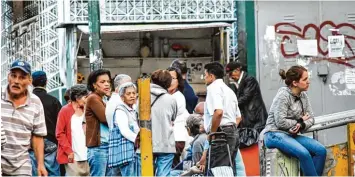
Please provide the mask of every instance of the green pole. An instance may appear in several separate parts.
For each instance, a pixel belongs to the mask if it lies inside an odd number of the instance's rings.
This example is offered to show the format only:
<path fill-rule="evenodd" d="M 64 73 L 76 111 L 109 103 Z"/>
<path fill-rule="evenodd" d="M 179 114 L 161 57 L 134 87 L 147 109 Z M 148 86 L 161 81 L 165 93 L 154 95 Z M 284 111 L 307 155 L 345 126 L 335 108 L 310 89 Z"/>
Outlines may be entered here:
<path fill-rule="evenodd" d="M 99 1 L 97 0 L 89 0 L 88 3 L 88 8 L 89 22 L 88 20 L 89 28 L 89 43 L 90 57 L 89 55 L 90 61 L 90 71 L 93 71 L 102 68 L 102 53 L 101 44 L 100 23 L 100 10 Z"/>
<path fill-rule="evenodd" d="M 255 11 L 254 4 L 255 6 L 255 1 L 237 1 L 237 14 L 238 36 L 238 47 L 240 62 L 247 64 L 247 70 L 250 75 L 256 76 L 256 44 L 255 39 L 256 41 L 255 34 Z"/>
<path fill-rule="evenodd" d="M 254 1 L 246 1 L 245 4 L 246 25 L 247 41 L 247 67 L 248 73 L 254 76 L 256 76 L 257 71 L 256 70 L 256 59 L 257 61 L 256 54 L 256 43 L 255 32 L 256 34 L 255 27 L 255 16 Z"/>

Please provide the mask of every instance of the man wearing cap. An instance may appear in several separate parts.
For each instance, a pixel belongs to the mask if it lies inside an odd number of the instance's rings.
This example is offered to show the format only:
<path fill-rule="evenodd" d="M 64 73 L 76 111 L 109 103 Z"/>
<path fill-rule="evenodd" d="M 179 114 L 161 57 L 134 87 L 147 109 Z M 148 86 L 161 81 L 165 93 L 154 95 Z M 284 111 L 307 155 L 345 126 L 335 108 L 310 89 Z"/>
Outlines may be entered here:
<path fill-rule="evenodd" d="M 250 146 L 253 144 L 247 144 L 254 141 L 257 143 L 257 139 L 254 140 L 255 137 L 243 137 L 244 134 L 249 135 L 248 131 L 258 131 L 252 134 L 259 134 L 265 126 L 268 114 L 265 105 L 263 101 L 262 96 L 259 85 L 257 81 L 254 77 L 249 75 L 246 71 L 246 66 L 238 62 L 232 62 L 227 64 L 226 68 L 226 72 L 229 76 L 229 77 L 235 82 L 229 85 L 236 95 L 238 100 L 238 105 L 240 109 L 242 116 L 241 122 L 239 126 L 240 141 L 240 147 Z M 249 138 L 253 138 L 253 141 L 248 140 Z"/>
<path fill-rule="evenodd" d="M 34 88 L 33 91 L 34 94 L 39 97 L 43 105 L 45 116 L 46 125 L 47 131 L 47 135 L 44 139 L 45 166 L 49 176 L 60 176 L 60 170 L 59 165 L 56 159 L 57 151 L 57 145 L 58 143 L 55 134 L 56 127 L 58 114 L 62 106 L 58 99 L 51 95 L 47 93 L 46 89 L 47 81 L 47 77 L 45 71 L 37 71 L 32 74 L 32 84 Z M 30 155 L 32 163 L 32 175 L 37 177 L 37 171 L 35 167 L 37 163 L 36 159 L 32 150 L 30 150 Z"/>
<path fill-rule="evenodd" d="M 39 176 L 47 176 L 47 172 L 44 165 L 44 144 L 43 139 L 47 134 L 44 111 L 41 101 L 36 95 L 28 91 L 28 87 L 31 83 L 31 67 L 26 61 L 15 61 L 11 66 L 8 76 L 8 84 L 6 88 L 2 90 L 1 101 L 1 117 L 7 141 L 2 150 L 1 155 L 1 165 L 2 175 L 7 176 L 31 176 L 32 166 L 28 151 L 32 147 L 37 160 L 37 171 Z"/>

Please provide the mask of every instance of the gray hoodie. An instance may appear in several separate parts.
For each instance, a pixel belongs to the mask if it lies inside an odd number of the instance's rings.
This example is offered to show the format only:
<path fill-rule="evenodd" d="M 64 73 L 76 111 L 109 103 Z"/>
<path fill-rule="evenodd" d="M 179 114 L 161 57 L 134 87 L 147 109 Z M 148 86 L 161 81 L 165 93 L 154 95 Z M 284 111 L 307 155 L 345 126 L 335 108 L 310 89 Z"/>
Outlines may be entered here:
<path fill-rule="evenodd" d="M 176 101 L 167 91 L 158 85 L 152 83 L 150 87 L 151 97 L 151 104 L 156 99 L 159 94 L 165 93 L 159 97 L 152 107 L 151 110 L 152 132 L 153 153 L 176 153 L 175 144 L 175 140 L 173 130 L 173 122 L 176 118 L 178 109 Z"/>
<path fill-rule="evenodd" d="M 267 120 L 265 129 L 262 131 L 261 135 L 269 131 L 280 131 L 288 133 L 288 130 L 297 124 L 297 120 L 303 116 L 302 113 L 311 115 L 308 120 L 304 121 L 305 125 L 304 131 L 310 128 L 314 123 L 314 117 L 313 113 L 308 96 L 307 96 L 306 92 L 302 92 L 298 98 L 294 96 L 290 88 L 286 87 L 283 87 L 278 90 L 278 92 L 273 100 Z M 261 139 L 264 137 L 262 136 L 259 138 Z M 303 105 L 303 110 L 301 109 Z"/>

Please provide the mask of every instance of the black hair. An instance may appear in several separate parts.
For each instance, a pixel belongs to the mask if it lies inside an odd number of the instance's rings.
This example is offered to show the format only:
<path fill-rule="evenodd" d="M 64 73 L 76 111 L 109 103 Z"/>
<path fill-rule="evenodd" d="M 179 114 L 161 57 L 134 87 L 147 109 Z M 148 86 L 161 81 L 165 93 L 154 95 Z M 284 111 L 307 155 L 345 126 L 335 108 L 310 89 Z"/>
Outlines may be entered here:
<path fill-rule="evenodd" d="M 108 76 L 111 80 L 111 75 L 110 71 L 103 69 L 97 69 L 99 70 L 92 71 L 89 76 L 88 79 L 87 87 L 89 91 L 95 92 L 94 83 L 96 83 L 99 76 L 104 75 L 108 75 Z M 110 82 L 111 84 L 111 81 Z"/>
<path fill-rule="evenodd" d="M 175 67 L 180 69 L 181 73 L 181 74 L 185 75 L 183 74 L 187 74 L 188 70 L 187 65 L 185 61 L 182 61 L 177 59 L 173 61 L 171 65 L 171 67 Z"/>
<path fill-rule="evenodd" d="M 64 98 L 66 102 L 70 101 L 70 88 L 69 88 L 65 91 Z"/>
<path fill-rule="evenodd" d="M 184 78 L 183 80 L 182 75 L 180 69 L 175 67 L 170 67 L 166 70 L 171 71 L 175 71 L 177 75 L 178 85 L 178 89 L 182 94 L 184 90 Z"/>
<path fill-rule="evenodd" d="M 224 75 L 224 69 L 223 65 L 218 62 L 212 62 L 207 64 L 206 64 L 204 68 L 207 72 L 207 73 L 212 74 L 217 78 L 215 79 L 223 79 Z"/>
<path fill-rule="evenodd" d="M 87 86 L 86 86 L 83 84 L 79 84 L 72 86 L 70 90 L 70 98 L 72 101 L 76 101 L 78 99 L 84 96 L 88 95 L 89 91 L 88 92 Z"/>

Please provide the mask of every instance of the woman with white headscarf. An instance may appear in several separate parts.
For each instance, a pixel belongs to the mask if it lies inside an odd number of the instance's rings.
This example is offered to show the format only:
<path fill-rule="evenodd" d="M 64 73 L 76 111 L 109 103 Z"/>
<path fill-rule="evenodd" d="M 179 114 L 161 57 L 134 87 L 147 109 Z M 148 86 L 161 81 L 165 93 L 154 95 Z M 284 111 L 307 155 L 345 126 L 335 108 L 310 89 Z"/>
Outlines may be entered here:
<path fill-rule="evenodd" d="M 119 167 L 121 172 L 122 176 L 141 176 L 140 163 L 140 154 L 137 153 L 139 142 L 139 134 L 138 115 L 137 111 L 132 107 L 136 103 L 137 95 L 137 90 L 135 85 L 131 82 L 123 83 L 119 88 L 119 94 L 121 97 L 122 101 L 116 108 L 113 118 L 113 129 L 110 130 L 109 143 L 109 167 Z"/>

